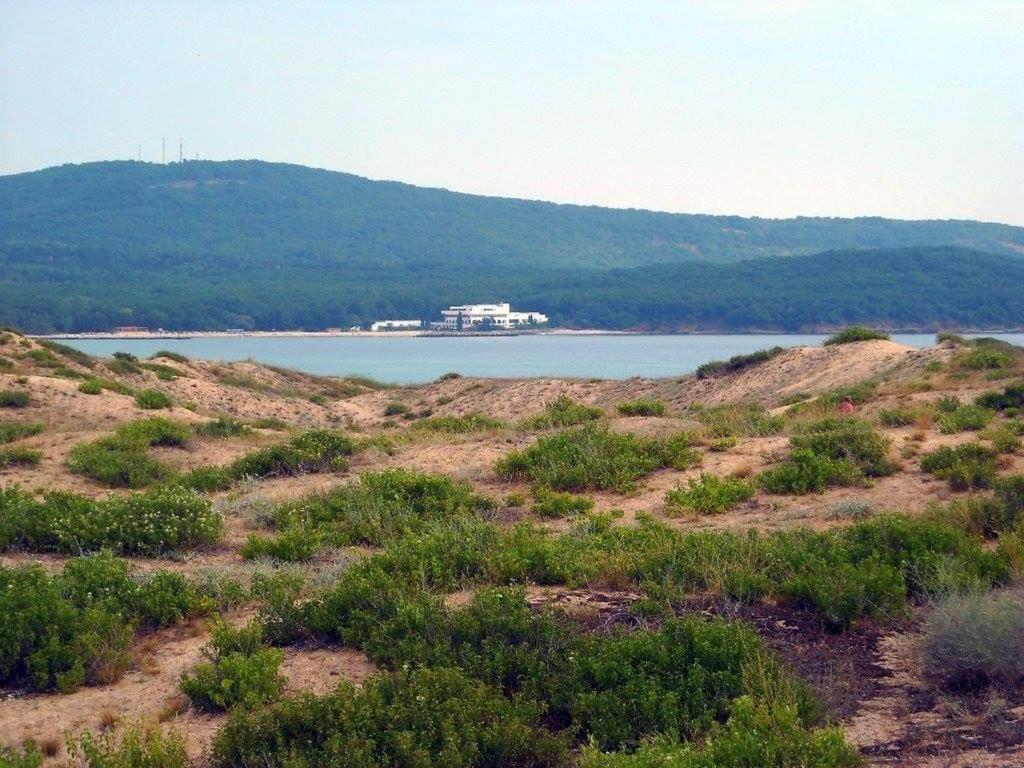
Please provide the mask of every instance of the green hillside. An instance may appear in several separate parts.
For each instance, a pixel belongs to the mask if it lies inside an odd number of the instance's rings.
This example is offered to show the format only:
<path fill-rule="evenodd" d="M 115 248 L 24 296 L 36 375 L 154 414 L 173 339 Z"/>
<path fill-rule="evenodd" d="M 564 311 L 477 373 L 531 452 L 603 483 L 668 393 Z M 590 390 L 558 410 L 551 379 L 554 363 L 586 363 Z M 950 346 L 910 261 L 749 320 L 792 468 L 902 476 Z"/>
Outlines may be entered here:
<path fill-rule="evenodd" d="M 166 164 L 115 162 L 60 167 L 0 178 L 0 320 L 34 331 L 103 329 L 126 323 L 190 329 L 232 326 L 321 328 L 398 315 L 435 317 L 442 304 L 503 298 L 545 310 L 561 324 L 631 328 L 777 328 L 789 330 L 860 320 L 919 327 L 942 325 L 1000 326 L 1022 324 L 1020 296 L 1024 228 L 968 221 L 807 218 L 780 220 L 607 209 L 465 195 L 296 166 L 249 161 Z"/>

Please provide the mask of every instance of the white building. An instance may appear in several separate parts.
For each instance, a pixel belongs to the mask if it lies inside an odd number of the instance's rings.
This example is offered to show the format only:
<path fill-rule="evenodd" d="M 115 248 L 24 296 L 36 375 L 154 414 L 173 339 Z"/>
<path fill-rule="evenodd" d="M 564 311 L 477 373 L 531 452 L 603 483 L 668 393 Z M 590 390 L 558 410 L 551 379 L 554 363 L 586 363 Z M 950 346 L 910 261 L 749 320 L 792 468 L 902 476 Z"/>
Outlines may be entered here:
<path fill-rule="evenodd" d="M 376 331 L 405 330 L 411 330 L 420 329 L 422 325 L 422 321 L 418 320 L 387 320 L 377 321 L 371 324 L 370 331 Z"/>
<path fill-rule="evenodd" d="M 467 330 L 474 326 L 482 325 L 505 329 L 548 323 L 548 317 L 541 313 L 533 311 L 524 312 L 512 311 L 508 302 L 496 304 L 484 304 L 456 305 L 442 311 L 442 320 L 441 327 L 447 330 Z"/>

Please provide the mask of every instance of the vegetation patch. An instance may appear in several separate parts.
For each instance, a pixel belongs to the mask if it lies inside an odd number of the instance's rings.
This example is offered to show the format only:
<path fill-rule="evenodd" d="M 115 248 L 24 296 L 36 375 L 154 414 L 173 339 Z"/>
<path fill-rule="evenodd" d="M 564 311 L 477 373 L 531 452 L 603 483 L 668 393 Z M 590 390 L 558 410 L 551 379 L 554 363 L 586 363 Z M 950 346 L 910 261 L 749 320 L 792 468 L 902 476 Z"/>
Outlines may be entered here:
<path fill-rule="evenodd" d="M 419 420 L 413 425 L 416 429 L 447 434 L 463 434 L 504 428 L 508 426 L 505 422 L 479 412 L 473 412 L 459 416 L 435 416 Z"/>
<path fill-rule="evenodd" d="M 664 417 L 668 411 L 667 406 L 663 401 L 649 398 L 644 398 L 635 400 L 622 402 L 616 405 L 616 410 L 621 416 Z"/>
<path fill-rule="evenodd" d="M 753 353 L 736 355 L 724 361 L 713 361 L 700 365 L 695 372 L 698 379 L 704 379 L 712 376 L 735 373 L 753 367 L 773 358 L 785 351 L 784 347 L 776 346 L 769 349 L 760 350 Z"/>
<path fill-rule="evenodd" d="M 573 426 L 600 419 L 605 413 L 599 408 L 575 401 L 564 395 L 560 395 L 545 407 L 543 412 L 523 420 L 521 426 L 528 430 L 546 430 Z"/>
<path fill-rule="evenodd" d="M 176 487 L 160 487 L 136 494 L 113 495 L 99 501 L 70 492 L 50 491 L 39 497 L 16 486 L 0 489 L 0 549 L 17 549 L 71 553 L 90 552 L 107 549 L 124 554 L 155 556 L 177 549 L 190 548 L 213 543 L 220 538 L 223 528 L 222 518 L 201 495 Z"/>
<path fill-rule="evenodd" d="M 511 453 L 497 462 L 495 469 L 498 475 L 509 480 L 529 480 L 540 486 L 556 490 L 575 491 L 594 489 L 613 489 L 623 493 L 635 490 L 637 480 L 661 467 L 688 468 L 700 457 L 692 445 L 692 437 L 687 433 L 678 433 L 664 440 L 639 437 L 635 435 L 614 433 L 606 427 L 586 425 L 541 438 L 523 451 Z"/>
<path fill-rule="evenodd" d="M 890 441 L 875 432 L 867 422 L 852 418 L 831 417 L 799 425 L 798 432 L 789 439 L 793 450 L 808 450 L 819 456 L 835 461 L 848 461 L 855 465 L 864 476 L 877 477 L 891 474 L 893 469 L 887 458 Z"/>
<path fill-rule="evenodd" d="M 44 431 L 45 425 L 40 422 L 0 422 L 0 444 L 7 444 L 22 439 L 40 434 Z"/>
<path fill-rule="evenodd" d="M 182 675 L 181 688 L 196 708 L 208 712 L 224 711 L 237 707 L 255 709 L 278 698 L 283 690 L 285 680 L 278 672 L 284 656 L 280 650 L 269 648 L 263 643 L 261 626 L 252 624 L 237 630 L 225 622 L 216 622 L 211 628 L 211 642 L 203 651 L 206 660 L 198 665 L 193 671 Z"/>
<path fill-rule="evenodd" d="M 169 396 L 160 390 L 151 388 L 139 391 L 135 395 L 135 401 L 137 406 L 143 409 L 150 410 L 166 409 L 172 407 L 173 402 Z"/>
<path fill-rule="evenodd" d="M 252 434 L 252 428 L 238 419 L 227 416 L 223 416 L 216 419 L 198 424 L 193 427 L 195 434 L 205 437 L 220 438 L 230 438 L 246 436 Z"/>
<path fill-rule="evenodd" d="M 571 518 L 586 514 L 592 511 L 594 507 L 594 500 L 589 497 L 541 488 L 537 488 L 534 493 L 535 501 L 531 508 L 533 513 L 543 518 Z"/>
<path fill-rule="evenodd" d="M 951 487 L 956 490 L 966 490 L 974 488 L 989 488 L 995 482 L 997 469 L 995 452 L 977 443 L 968 443 L 957 446 L 944 446 L 923 456 L 920 463 L 922 470 L 936 477 L 949 480 Z"/>
<path fill-rule="evenodd" d="M 132 665 L 131 644 L 137 628 L 169 625 L 190 614 L 203 610 L 198 594 L 181 575 L 161 570 L 146 577 L 130 574 L 128 562 L 105 553 L 69 560 L 62 573 L 50 575 L 39 565 L 16 568 L 0 567 L 0 609 L 4 617 L 4 630 L 0 638 L 0 684 L 30 685 L 34 690 L 72 691 L 83 685 L 114 683 Z"/>
<path fill-rule="evenodd" d="M 871 328 L 859 325 L 852 325 L 828 337 L 822 342 L 823 346 L 830 346 L 858 342 L 877 340 L 889 340 L 889 334 Z"/>
<path fill-rule="evenodd" d="M 6 390 L 0 390 L 0 407 L 21 408 L 28 406 L 30 399 L 28 391 L 19 390 Z"/>
<path fill-rule="evenodd" d="M 51 340 L 47 339 L 42 339 L 37 342 L 40 346 L 49 351 L 62 356 L 86 368 L 92 369 L 96 364 L 96 358 L 74 347 Z"/>
<path fill-rule="evenodd" d="M 112 436 L 77 445 L 69 454 L 68 467 L 72 472 L 86 476 L 112 487 L 139 488 L 170 477 L 174 474 L 171 469 L 148 455 L 148 448 L 155 446 L 185 446 L 192 434 L 186 425 L 159 416 L 120 425 Z"/>
<path fill-rule="evenodd" d="M 782 416 L 772 415 L 762 406 L 757 404 L 729 404 L 709 407 L 691 406 L 690 411 L 704 427 L 705 434 L 713 438 L 746 437 L 759 437 L 777 434 L 785 427 L 785 421 Z"/>
<path fill-rule="evenodd" d="M 754 484 L 739 478 L 731 477 L 724 478 L 708 473 L 701 473 L 698 479 L 690 479 L 686 488 L 679 487 L 666 493 L 666 502 L 670 508 L 700 514 L 714 514 L 721 513 L 751 498 L 755 492 Z"/>
<path fill-rule="evenodd" d="M 38 450 L 21 446 L 0 448 L 0 468 L 4 468 L 14 466 L 34 466 L 39 464 L 42 458 L 42 453 Z"/>
<path fill-rule="evenodd" d="M 983 406 L 975 404 L 958 405 L 954 410 L 943 412 L 937 419 L 940 431 L 944 434 L 951 434 L 966 431 L 979 431 L 988 426 L 994 418 L 995 412 Z"/>
<path fill-rule="evenodd" d="M 326 429 L 312 429 L 294 436 L 284 443 L 255 450 L 243 455 L 225 469 L 231 479 L 240 479 L 244 477 L 263 478 L 278 476 L 292 476 L 310 473 L 345 470 L 348 464 L 347 458 L 355 452 L 356 444 L 351 438 L 338 431 Z"/>

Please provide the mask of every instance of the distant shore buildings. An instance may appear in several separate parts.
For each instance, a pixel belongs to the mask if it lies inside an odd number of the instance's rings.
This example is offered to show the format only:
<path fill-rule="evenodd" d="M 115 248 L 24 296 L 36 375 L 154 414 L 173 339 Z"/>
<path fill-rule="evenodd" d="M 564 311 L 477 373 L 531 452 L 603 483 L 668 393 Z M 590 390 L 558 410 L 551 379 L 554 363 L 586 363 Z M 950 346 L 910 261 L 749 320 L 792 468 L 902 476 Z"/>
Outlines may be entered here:
<path fill-rule="evenodd" d="M 396 319 L 394 320 L 387 320 L 377 321 L 371 324 L 370 329 L 372 331 L 418 330 L 423 326 L 422 320 L 408 320 Z"/>
<path fill-rule="evenodd" d="M 478 304 L 454 305 L 442 311 L 442 321 L 439 328 L 453 331 L 491 328 L 510 329 L 522 327 L 530 327 L 547 323 L 549 318 L 544 314 L 534 311 L 512 311 L 509 302 L 494 304 Z"/>

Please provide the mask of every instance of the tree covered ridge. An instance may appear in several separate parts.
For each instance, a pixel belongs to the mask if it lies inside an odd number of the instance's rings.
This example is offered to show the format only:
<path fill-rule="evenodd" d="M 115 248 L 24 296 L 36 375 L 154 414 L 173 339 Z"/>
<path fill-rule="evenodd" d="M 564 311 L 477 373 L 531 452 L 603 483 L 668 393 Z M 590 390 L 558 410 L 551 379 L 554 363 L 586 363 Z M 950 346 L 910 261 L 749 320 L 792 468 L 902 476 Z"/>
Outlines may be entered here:
<path fill-rule="evenodd" d="M 797 330 L 859 322 L 894 327 L 998 327 L 1019 324 L 1024 228 L 967 221 L 807 218 L 781 220 L 620 210 L 468 195 L 295 166 L 249 161 L 161 164 L 114 162 L 67 166 L 0 178 L 0 320 L 33 331 L 100 330 L 127 323 L 178 329 L 231 327 L 308 328 L 349 325 L 391 316 L 436 318 L 442 305 L 501 299 L 546 311 L 559 324 L 587 327 L 728 330 L 766 329 Z"/>

